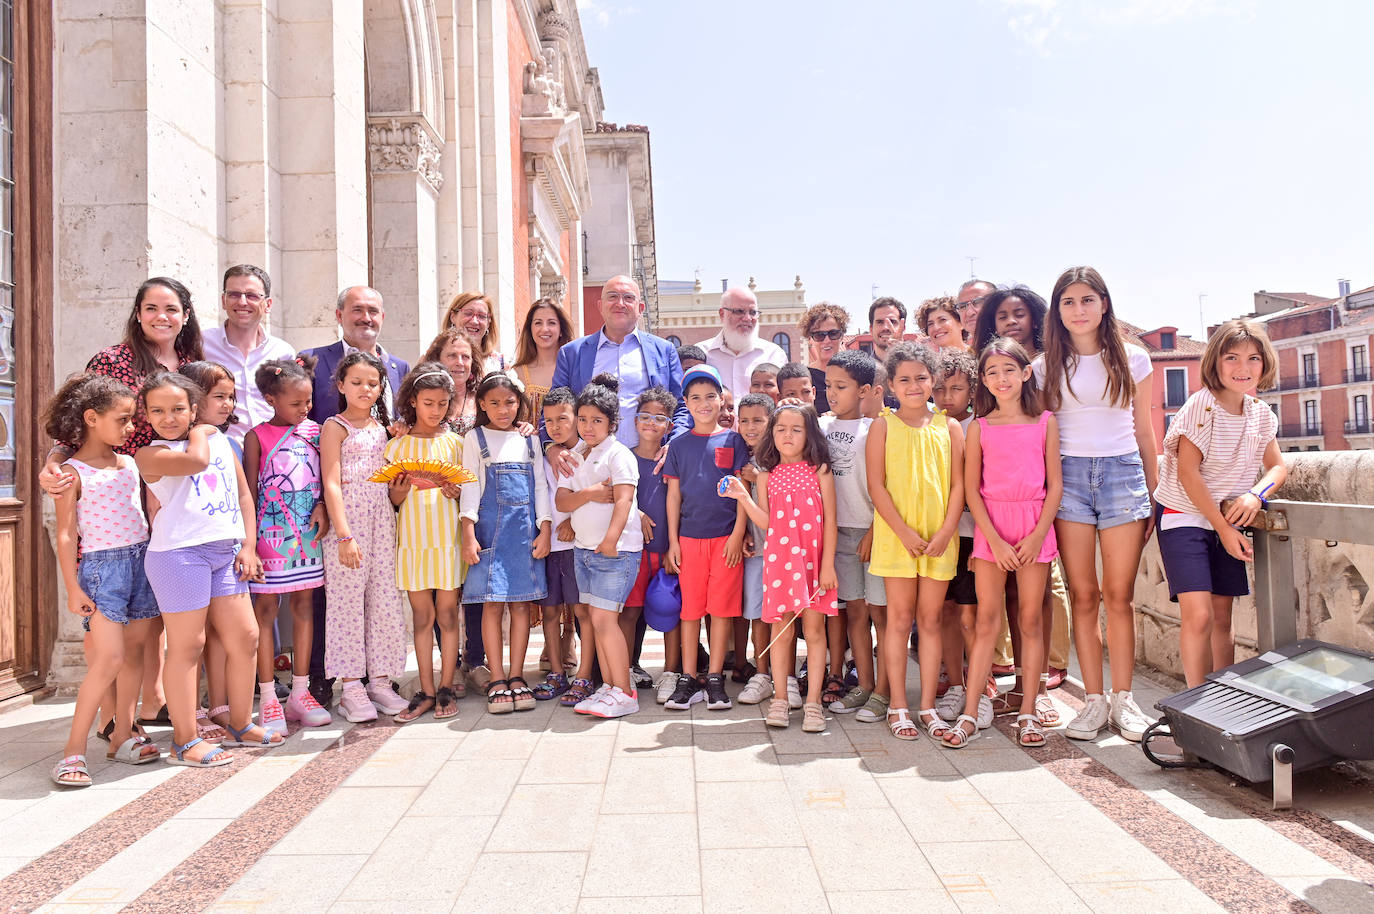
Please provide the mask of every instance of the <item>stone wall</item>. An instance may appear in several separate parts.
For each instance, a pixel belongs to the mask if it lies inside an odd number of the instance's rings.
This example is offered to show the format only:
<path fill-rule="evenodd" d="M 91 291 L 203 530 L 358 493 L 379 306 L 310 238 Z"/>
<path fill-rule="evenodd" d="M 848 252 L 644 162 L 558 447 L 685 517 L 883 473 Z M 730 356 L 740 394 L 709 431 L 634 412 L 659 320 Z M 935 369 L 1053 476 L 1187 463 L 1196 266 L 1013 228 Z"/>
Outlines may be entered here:
<path fill-rule="evenodd" d="M 1324 534 L 1330 539 L 1294 539 L 1294 579 L 1299 605 L 1287 609 L 1297 613 L 1299 637 L 1314 638 L 1374 652 L 1374 605 L 1368 582 L 1374 579 L 1374 546 L 1342 542 L 1340 524 Z M 1301 502 L 1361 505 L 1363 510 L 1374 511 L 1374 452 L 1344 452 L 1285 453 L 1290 476 L 1279 497 Z M 1170 602 L 1155 537 L 1146 546 L 1135 588 L 1137 661 L 1182 678 L 1182 670 L 1178 654 L 1179 627 L 1178 604 Z M 1253 596 L 1235 600 L 1233 624 L 1238 660 L 1255 655 L 1256 608 Z"/>

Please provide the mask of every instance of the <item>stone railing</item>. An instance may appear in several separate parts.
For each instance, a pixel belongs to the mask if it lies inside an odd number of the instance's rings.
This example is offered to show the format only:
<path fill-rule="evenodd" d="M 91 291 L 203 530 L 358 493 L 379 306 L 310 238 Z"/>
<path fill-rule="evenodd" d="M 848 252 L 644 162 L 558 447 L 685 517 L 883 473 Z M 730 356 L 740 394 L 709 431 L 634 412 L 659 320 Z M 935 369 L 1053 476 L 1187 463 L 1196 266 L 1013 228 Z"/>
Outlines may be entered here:
<path fill-rule="evenodd" d="M 1262 594 L 1251 568 L 1251 596 L 1234 601 L 1233 626 L 1239 660 L 1256 654 L 1270 616 L 1279 631 L 1294 621 L 1297 638 L 1314 638 L 1374 653 L 1374 604 L 1368 582 L 1374 579 L 1374 548 L 1367 533 L 1374 525 L 1374 451 L 1284 453 L 1290 476 L 1270 509 L 1284 511 L 1284 503 L 1291 503 L 1292 537 L 1279 544 L 1276 533 L 1255 533 L 1283 547 L 1271 550 L 1269 574 L 1260 568 L 1267 607 L 1256 601 Z M 1181 678 L 1178 604 L 1170 602 L 1157 543 L 1152 536 L 1143 556 L 1135 587 L 1137 661 Z M 1285 577 L 1291 547 L 1291 588 Z"/>

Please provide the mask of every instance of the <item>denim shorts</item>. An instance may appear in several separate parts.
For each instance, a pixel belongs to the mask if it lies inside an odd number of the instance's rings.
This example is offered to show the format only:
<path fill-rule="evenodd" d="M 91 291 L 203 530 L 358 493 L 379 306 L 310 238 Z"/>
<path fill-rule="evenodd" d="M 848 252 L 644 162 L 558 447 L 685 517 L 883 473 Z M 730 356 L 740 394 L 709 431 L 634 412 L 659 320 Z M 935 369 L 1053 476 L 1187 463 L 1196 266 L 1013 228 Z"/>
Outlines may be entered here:
<path fill-rule="evenodd" d="M 552 551 L 548 555 L 545 563 L 546 571 L 547 589 L 545 597 L 538 601 L 540 606 L 545 607 L 571 606 L 580 603 L 580 589 L 577 582 L 575 569 L 574 548 Z"/>
<path fill-rule="evenodd" d="M 159 615 L 158 604 L 145 572 L 144 565 L 147 541 L 119 547 L 83 553 L 77 571 L 78 583 L 95 604 L 97 610 L 109 621 L 121 624 L 153 618 Z M 89 632 L 89 618 L 83 621 L 83 628 Z"/>
<path fill-rule="evenodd" d="M 144 563 L 148 579 L 156 595 L 160 612 L 167 615 L 207 608 L 213 598 L 248 593 L 247 583 L 239 580 L 234 567 L 239 544 L 231 539 L 176 548 L 164 551 L 148 551 Z"/>
<path fill-rule="evenodd" d="M 580 548 L 575 548 L 575 571 L 581 598 L 580 602 L 594 608 L 618 612 L 622 610 L 634 584 L 641 561 L 641 551 L 620 552 L 614 557 L 608 557 L 594 550 Z"/>
<path fill-rule="evenodd" d="M 1063 477 L 1063 495 L 1056 519 L 1092 525 L 1100 530 L 1148 518 L 1150 514 L 1149 496 L 1141 455 L 1137 452 L 1111 457 L 1089 457 L 1063 456 L 1061 460 Z"/>
<path fill-rule="evenodd" d="M 868 570 L 868 563 L 860 561 L 857 552 L 860 541 L 866 533 L 866 529 L 838 527 L 834 562 L 838 585 L 838 597 L 841 601 L 862 600 L 871 605 L 884 606 L 886 601 L 883 578 L 872 575 Z"/>
<path fill-rule="evenodd" d="M 745 620 L 758 620 L 762 619 L 763 601 L 763 585 L 764 555 L 743 558 L 743 600 L 742 615 Z"/>

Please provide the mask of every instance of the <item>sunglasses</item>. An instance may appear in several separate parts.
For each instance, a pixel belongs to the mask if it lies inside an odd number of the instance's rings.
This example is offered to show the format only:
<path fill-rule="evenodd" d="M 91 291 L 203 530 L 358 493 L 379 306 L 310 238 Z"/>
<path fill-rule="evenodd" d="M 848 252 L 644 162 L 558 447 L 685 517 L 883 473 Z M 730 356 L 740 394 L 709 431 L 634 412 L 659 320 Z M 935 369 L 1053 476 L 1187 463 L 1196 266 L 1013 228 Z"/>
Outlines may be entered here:
<path fill-rule="evenodd" d="M 819 342 L 827 340 L 834 341 L 838 341 L 842 339 L 844 335 L 844 331 L 839 329 L 824 331 L 811 331 L 808 335 L 812 341 Z"/>

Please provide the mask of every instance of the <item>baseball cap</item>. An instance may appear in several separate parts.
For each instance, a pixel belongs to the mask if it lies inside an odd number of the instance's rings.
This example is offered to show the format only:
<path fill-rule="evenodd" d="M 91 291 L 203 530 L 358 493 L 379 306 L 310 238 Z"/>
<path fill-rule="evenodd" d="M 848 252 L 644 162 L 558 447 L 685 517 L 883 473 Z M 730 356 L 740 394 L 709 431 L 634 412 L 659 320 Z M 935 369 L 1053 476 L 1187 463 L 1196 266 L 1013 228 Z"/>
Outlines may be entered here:
<path fill-rule="evenodd" d="M 684 375 L 682 388 L 685 393 L 688 386 L 695 381 L 707 380 L 714 384 L 718 390 L 723 390 L 723 382 L 717 369 L 708 364 L 700 364 L 692 367 L 686 371 Z"/>

